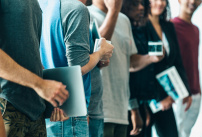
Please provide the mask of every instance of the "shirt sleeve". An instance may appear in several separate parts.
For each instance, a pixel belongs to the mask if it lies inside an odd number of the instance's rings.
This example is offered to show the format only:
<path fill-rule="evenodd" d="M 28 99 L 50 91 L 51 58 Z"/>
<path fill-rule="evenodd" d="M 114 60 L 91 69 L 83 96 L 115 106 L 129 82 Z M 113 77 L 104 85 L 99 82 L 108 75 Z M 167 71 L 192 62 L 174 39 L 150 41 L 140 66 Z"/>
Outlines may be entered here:
<path fill-rule="evenodd" d="M 69 66 L 78 65 L 82 66 L 81 67 L 85 65 L 89 62 L 90 57 L 89 56 L 90 52 L 89 39 L 89 24 L 90 18 L 89 13 L 86 7 L 86 6 L 81 3 L 78 2 L 77 5 L 73 5 L 61 4 L 61 12 L 62 24 L 63 28 L 64 40 L 66 47 L 66 53 L 67 61 Z M 73 6 L 75 7 L 70 7 Z"/>
<path fill-rule="evenodd" d="M 140 107 L 139 106 L 138 102 L 136 98 L 132 99 L 130 99 L 129 102 L 128 106 L 128 110 L 136 109 Z"/>
<path fill-rule="evenodd" d="M 130 43 L 131 47 L 130 48 L 129 54 L 130 56 L 134 54 L 137 54 L 138 52 L 135 42 L 133 37 L 131 24 L 129 20 L 128 21 L 129 31 Z"/>

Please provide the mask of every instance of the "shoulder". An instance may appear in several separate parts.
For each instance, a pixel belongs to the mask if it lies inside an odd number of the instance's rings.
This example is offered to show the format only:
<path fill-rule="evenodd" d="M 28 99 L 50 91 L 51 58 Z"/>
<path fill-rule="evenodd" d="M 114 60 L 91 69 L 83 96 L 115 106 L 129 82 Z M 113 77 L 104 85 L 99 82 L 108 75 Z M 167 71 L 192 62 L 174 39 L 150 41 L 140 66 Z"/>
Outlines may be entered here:
<path fill-rule="evenodd" d="M 129 19 L 125 14 L 121 13 L 120 12 L 118 18 L 117 22 L 118 20 L 121 24 L 125 25 L 121 27 L 128 28 L 130 30 L 132 30 L 131 25 L 131 23 Z"/>
<path fill-rule="evenodd" d="M 61 0 L 61 13 L 69 14 L 71 13 L 83 15 L 85 14 L 89 14 L 88 11 L 87 7 L 82 3 L 80 1 L 76 0 L 73 1 L 69 0 Z"/>
<path fill-rule="evenodd" d="M 130 24 L 130 21 L 128 17 L 124 14 L 120 12 L 118 17 L 123 21 L 124 21 Z"/>

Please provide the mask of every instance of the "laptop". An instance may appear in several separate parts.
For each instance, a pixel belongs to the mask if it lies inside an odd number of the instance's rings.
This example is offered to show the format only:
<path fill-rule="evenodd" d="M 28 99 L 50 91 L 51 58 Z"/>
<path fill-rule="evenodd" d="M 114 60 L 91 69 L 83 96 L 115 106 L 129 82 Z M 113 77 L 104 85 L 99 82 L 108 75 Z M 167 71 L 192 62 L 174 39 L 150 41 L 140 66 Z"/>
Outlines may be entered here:
<path fill-rule="evenodd" d="M 85 95 L 84 90 L 82 75 L 80 66 L 71 66 L 69 67 L 62 67 L 50 69 L 47 69 L 43 70 L 43 78 L 46 79 L 55 80 L 61 82 L 65 85 L 66 85 L 66 89 L 68 90 L 69 94 L 69 98 L 64 102 L 62 106 L 60 106 L 60 107 L 68 117 L 85 116 L 87 115 L 87 111 Z M 54 108 L 49 102 L 46 102 L 45 118 L 50 118 L 52 112 Z"/>

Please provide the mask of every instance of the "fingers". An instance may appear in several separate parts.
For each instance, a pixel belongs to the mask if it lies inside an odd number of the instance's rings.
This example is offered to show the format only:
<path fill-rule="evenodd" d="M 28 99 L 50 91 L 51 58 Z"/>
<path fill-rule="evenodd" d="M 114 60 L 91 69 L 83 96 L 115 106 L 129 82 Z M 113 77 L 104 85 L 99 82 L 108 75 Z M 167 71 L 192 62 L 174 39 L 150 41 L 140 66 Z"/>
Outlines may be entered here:
<path fill-rule="evenodd" d="M 169 104 L 164 106 L 163 107 L 162 111 L 170 110 L 169 109 L 173 106 Z"/>
<path fill-rule="evenodd" d="M 188 99 L 190 100 L 187 102 L 187 105 L 185 109 L 185 112 L 191 107 L 192 99 Z"/>
<path fill-rule="evenodd" d="M 130 135 L 134 136 L 140 134 L 140 133 L 142 130 L 142 128 L 138 128 L 131 130 Z"/>
<path fill-rule="evenodd" d="M 61 120 L 61 116 L 60 109 L 58 108 L 56 108 L 56 121 L 60 121 Z"/>
<path fill-rule="evenodd" d="M 109 59 L 106 61 L 101 61 L 102 67 L 105 67 L 109 65 L 110 61 Z"/>
<path fill-rule="evenodd" d="M 61 121 L 65 121 L 69 119 L 69 117 L 65 115 L 65 114 L 62 109 L 58 110 L 60 111 L 61 120 L 60 118 Z"/>
<path fill-rule="evenodd" d="M 109 66 L 110 60 L 109 59 L 106 61 L 100 61 L 98 64 L 98 66 L 101 70 L 101 68 Z"/>
<path fill-rule="evenodd" d="M 67 99 L 69 97 L 69 93 L 66 89 L 66 85 L 63 85 L 63 88 L 60 90 L 63 92 L 61 92 L 65 99 Z"/>
<path fill-rule="evenodd" d="M 56 100 L 58 102 L 60 106 L 64 103 L 69 96 L 69 94 L 67 90 L 65 88 L 67 87 L 63 85 L 58 91 L 56 91 L 52 98 L 53 106 L 56 107 L 57 107 L 58 103 L 57 105 Z M 54 100 L 56 101 L 53 101 Z"/>
<path fill-rule="evenodd" d="M 131 130 L 130 135 L 134 136 L 135 134 L 136 136 L 136 130 L 132 129 L 134 130 Z"/>
<path fill-rule="evenodd" d="M 187 105 L 185 109 L 185 112 L 190 108 L 191 104 L 189 103 L 187 103 Z"/>
<path fill-rule="evenodd" d="M 171 108 L 172 107 L 172 103 L 166 103 L 162 102 L 161 105 L 162 103 L 162 111 L 165 111 Z"/>
<path fill-rule="evenodd" d="M 54 108 L 54 109 L 51 115 L 50 120 L 50 121 L 54 122 L 59 121 L 64 121 L 69 119 L 69 117 L 64 115 L 64 113 L 62 109 L 58 108 Z"/>
<path fill-rule="evenodd" d="M 56 121 L 57 117 L 57 113 L 56 108 L 54 108 L 53 121 Z"/>
<path fill-rule="evenodd" d="M 51 114 L 50 121 L 53 121 L 54 113 L 54 109 Z"/>
<path fill-rule="evenodd" d="M 52 99 L 48 101 L 55 107 L 59 106 L 58 105 L 56 101 L 52 98 Z"/>

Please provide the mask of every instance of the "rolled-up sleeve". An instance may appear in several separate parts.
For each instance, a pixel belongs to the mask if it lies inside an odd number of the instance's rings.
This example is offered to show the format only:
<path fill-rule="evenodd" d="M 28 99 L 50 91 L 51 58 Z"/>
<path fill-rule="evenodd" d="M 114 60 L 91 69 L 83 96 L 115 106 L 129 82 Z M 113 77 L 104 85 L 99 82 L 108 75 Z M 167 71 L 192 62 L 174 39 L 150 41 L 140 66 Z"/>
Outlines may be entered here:
<path fill-rule="evenodd" d="M 69 66 L 77 65 L 84 66 L 88 63 L 90 58 L 89 56 L 90 52 L 89 39 L 89 22 L 90 18 L 88 10 L 84 5 L 80 4 L 81 5 L 77 4 L 79 5 L 74 5 L 75 8 L 70 10 L 68 10 L 68 8 L 61 9 L 62 24 L 64 33 L 64 38 L 66 49 L 66 53 L 67 61 Z"/>

